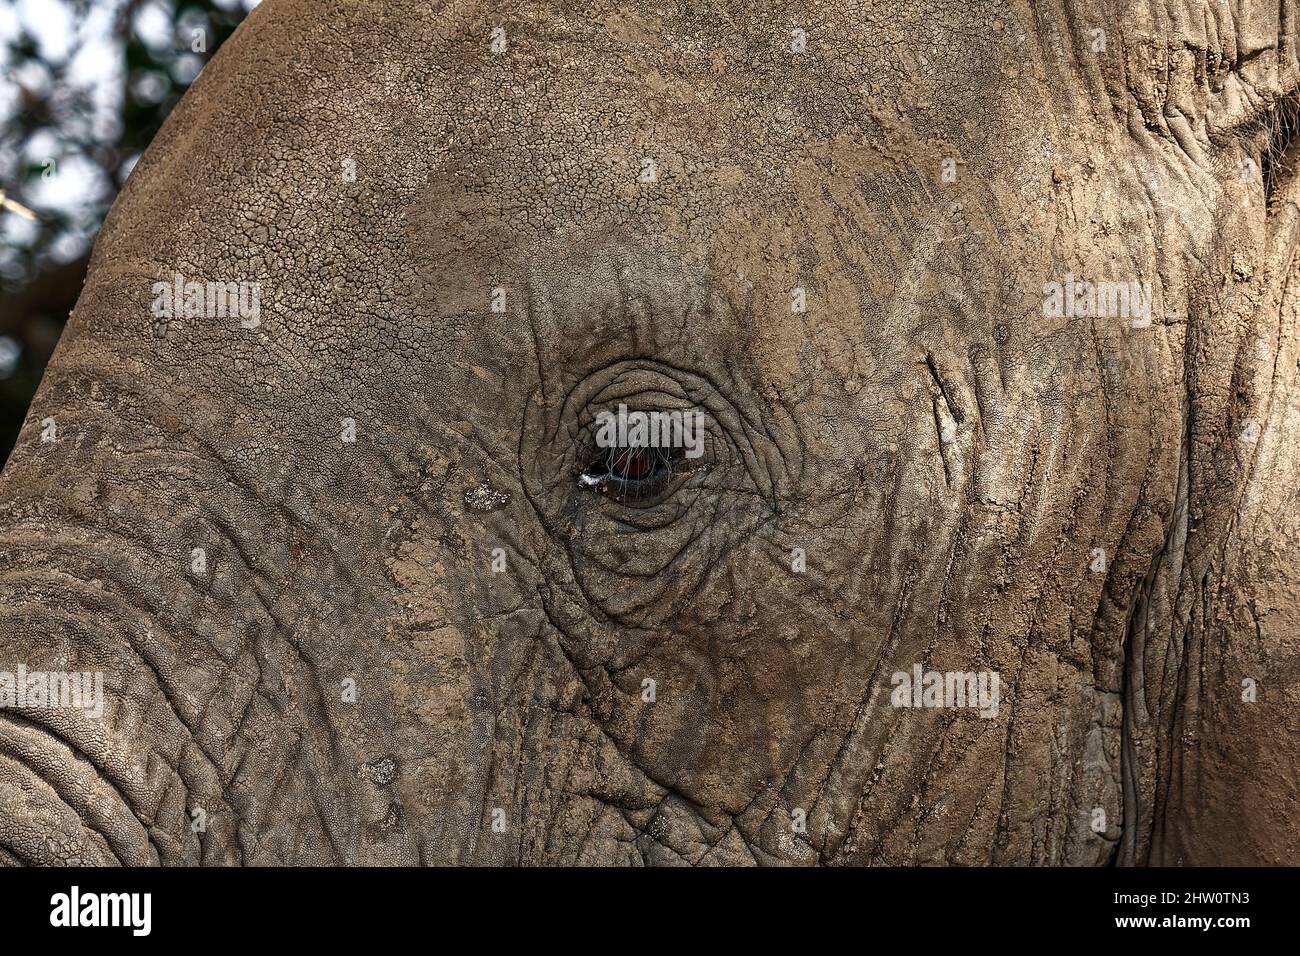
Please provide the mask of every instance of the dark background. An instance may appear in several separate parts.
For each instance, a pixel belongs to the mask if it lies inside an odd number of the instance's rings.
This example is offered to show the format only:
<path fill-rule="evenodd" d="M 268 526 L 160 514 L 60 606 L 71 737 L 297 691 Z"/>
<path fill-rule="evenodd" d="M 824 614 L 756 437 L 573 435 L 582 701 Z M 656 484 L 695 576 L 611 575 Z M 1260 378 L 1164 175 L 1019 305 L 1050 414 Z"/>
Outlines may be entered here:
<path fill-rule="evenodd" d="M 0 464 L 7 460 L 35 390 L 82 285 L 92 244 L 104 217 L 140 155 L 190 83 L 259 0 L 0 0 L 0 191 L 38 215 L 34 223 L 9 210 L 0 209 Z"/>

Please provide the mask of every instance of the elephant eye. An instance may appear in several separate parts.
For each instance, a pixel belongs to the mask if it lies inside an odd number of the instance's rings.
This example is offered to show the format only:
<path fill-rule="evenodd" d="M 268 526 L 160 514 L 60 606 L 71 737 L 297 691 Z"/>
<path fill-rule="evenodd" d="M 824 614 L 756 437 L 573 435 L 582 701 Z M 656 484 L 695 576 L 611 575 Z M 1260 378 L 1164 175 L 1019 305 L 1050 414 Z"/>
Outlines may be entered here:
<path fill-rule="evenodd" d="M 658 452 L 645 448 L 636 448 L 631 447 L 617 450 L 608 466 L 609 473 L 620 480 L 643 480 L 661 464 Z"/>
<path fill-rule="evenodd" d="M 654 497 L 665 489 L 684 460 L 684 450 L 679 447 L 664 448 L 624 445 L 615 447 L 596 449 L 578 476 L 579 485 L 599 492 L 618 501 L 642 500 Z"/>

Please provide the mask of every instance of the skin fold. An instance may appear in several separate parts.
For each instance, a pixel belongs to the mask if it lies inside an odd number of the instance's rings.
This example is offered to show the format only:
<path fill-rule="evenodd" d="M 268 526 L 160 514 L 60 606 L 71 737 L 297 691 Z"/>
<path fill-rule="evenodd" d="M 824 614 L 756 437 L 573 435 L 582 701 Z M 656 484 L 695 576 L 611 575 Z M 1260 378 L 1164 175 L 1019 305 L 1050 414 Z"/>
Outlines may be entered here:
<path fill-rule="evenodd" d="M 102 230 L 84 290 L 0 482 L 0 669 L 103 671 L 105 716 L 50 709 L 0 709 L 0 862 L 45 864 L 1278 864 L 1296 862 L 1300 623 L 1296 439 L 1300 437 L 1294 117 L 1300 85 L 1296 3 L 1216 2 L 493 4 L 267 0 L 206 68 L 134 171 Z M 652 497 L 631 503 L 580 484 L 596 415 L 621 403 L 646 411 L 703 410 L 706 452 Z M 998 712 L 892 706 L 891 675 L 914 668 L 999 674 Z M 1043 289 L 1066 276 L 1151 283 L 1151 320 L 1045 315 Z M 153 284 L 178 274 L 203 281 L 261 283 L 260 319 L 155 316 Z"/>

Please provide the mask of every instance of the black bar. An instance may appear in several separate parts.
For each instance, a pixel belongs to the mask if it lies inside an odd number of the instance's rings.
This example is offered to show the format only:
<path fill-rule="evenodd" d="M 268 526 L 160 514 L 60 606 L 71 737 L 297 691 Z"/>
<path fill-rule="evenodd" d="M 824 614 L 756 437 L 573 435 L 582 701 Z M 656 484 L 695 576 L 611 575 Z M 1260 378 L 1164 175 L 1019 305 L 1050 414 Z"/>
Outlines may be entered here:
<path fill-rule="evenodd" d="M 595 930 L 635 939 L 695 938 L 685 930 L 686 922 L 708 924 L 700 932 L 758 933 L 801 926 L 812 932 L 850 932 L 864 941 L 916 939 L 918 932 L 946 945 L 1013 940 L 1043 943 L 1040 926 L 1066 930 L 1071 941 L 1155 935 L 1175 941 L 1192 934 L 1228 944 L 1257 929 L 1276 934 L 1294 924 L 1297 869 L 875 869 L 659 872 L 628 870 L 283 869 L 58 870 L 0 870 L 0 910 L 6 945 L 37 937 L 91 942 L 109 938 L 129 946 L 156 941 L 207 946 L 239 941 L 341 944 L 353 940 L 359 945 L 411 935 L 438 950 L 461 932 L 496 943 L 515 935 L 535 946 L 544 940 L 591 939 Z M 100 911 L 100 894 L 149 894 L 148 935 L 136 935 L 130 916 L 143 929 L 144 897 L 129 911 L 112 899 L 105 911 L 119 907 L 121 926 L 51 926 L 70 912 L 74 885 L 86 918 Z M 68 905 L 56 916 L 60 893 Z"/>

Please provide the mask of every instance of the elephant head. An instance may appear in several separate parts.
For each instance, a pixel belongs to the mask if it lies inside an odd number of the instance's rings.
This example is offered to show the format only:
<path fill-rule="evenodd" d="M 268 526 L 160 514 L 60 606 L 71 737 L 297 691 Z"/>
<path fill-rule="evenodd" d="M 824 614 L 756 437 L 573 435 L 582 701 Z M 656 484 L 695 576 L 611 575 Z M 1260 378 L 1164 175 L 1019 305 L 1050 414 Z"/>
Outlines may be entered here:
<path fill-rule="evenodd" d="M 1295 505 L 1300 410 L 1295 119 L 1300 92 L 1296 2 L 845 4 L 269 2 L 216 55 L 134 171 L 101 232 L 83 293 L 0 482 L 0 671 L 100 676 L 101 711 L 15 699 L 0 711 L 0 858 L 14 863 L 1273 863 L 1295 858 L 1300 516 Z M 603 428 L 617 412 L 699 427 L 656 448 Z"/>

